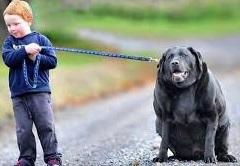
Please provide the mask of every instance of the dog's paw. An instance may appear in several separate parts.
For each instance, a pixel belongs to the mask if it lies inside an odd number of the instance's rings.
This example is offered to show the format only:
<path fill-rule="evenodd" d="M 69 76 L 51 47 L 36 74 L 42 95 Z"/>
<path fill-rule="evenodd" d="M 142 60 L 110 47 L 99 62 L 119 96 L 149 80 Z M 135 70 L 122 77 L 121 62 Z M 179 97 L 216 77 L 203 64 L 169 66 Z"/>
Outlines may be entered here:
<path fill-rule="evenodd" d="M 158 162 L 162 163 L 163 162 L 167 162 L 168 161 L 168 157 L 166 156 L 158 156 L 154 158 L 153 157 L 153 162 Z"/>
<path fill-rule="evenodd" d="M 193 160 L 195 161 L 202 160 L 204 159 L 204 155 L 202 151 L 198 151 L 194 152 Z"/>
<path fill-rule="evenodd" d="M 224 155 L 219 155 L 217 156 L 217 160 L 223 162 L 237 162 L 237 160 L 234 156 L 227 154 L 222 154 Z"/>
<path fill-rule="evenodd" d="M 205 155 L 204 158 L 204 162 L 207 163 L 216 163 L 217 161 L 215 155 Z"/>
<path fill-rule="evenodd" d="M 174 155 L 173 156 L 169 156 L 168 159 L 168 161 L 173 162 L 177 160 L 180 160 L 180 158 Z"/>

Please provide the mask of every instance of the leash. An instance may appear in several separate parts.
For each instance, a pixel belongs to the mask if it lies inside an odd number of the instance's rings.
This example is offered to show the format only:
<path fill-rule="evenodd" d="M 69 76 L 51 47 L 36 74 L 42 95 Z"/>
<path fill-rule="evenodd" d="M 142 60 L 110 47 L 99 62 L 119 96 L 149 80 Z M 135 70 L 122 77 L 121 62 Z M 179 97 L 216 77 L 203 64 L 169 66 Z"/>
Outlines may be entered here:
<path fill-rule="evenodd" d="M 70 48 L 51 47 L 47 46 L 41 46 L 42 49 L 52 49 L 58 51 L 71 52 L 81 54 L 86 54 L 96 56 L 101 56 L 115 58 L 127 59 L 131 60 L 140 61 L 153 62 L 158 63 L 159 61 L 159 59 L 150 57 L 136 56 L 132 56 L 124 54 L 110 53 L 111 52 L 98 51 L 82 49 Z"/>
<path fill-rule="evenodd" d="M 29 88 L 33 89 L 37 87 L 38 75 L 39 68 L 40 62 L 40 56 L 36 56 L 36 63 L 34 67 L 33 78 L 33 84 L 31 85 L 28 78 L 28 74 L 27 69 L 26 60 L 23 60 L 22 66 L 24 79 L 25 83 Z"/>

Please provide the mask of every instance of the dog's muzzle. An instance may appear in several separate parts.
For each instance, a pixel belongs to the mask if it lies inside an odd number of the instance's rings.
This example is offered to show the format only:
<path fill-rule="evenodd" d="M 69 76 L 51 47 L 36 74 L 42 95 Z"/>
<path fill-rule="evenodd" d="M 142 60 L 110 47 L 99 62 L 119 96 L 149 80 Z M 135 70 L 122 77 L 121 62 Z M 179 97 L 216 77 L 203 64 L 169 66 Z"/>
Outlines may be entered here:
<path fill-rule="evenodd" d="M 177 71 L 178 72 L 173 72 L 172 75 L 172 81 L 174 82 L 178 82 L 176 83 L 181 82 L 182 82 L 188 77 L 189 73 L 188 71 L 181 72 Z"/>

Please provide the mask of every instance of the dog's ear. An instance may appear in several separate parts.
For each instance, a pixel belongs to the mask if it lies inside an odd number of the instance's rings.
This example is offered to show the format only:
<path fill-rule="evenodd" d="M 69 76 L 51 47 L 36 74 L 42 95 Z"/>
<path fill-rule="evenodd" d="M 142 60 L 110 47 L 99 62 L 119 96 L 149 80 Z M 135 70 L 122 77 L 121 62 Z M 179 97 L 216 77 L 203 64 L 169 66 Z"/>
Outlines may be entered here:
<path fill-rule="evenodd" d="M 196 50 L 191 47 L 186 48 L 195 56 L 196 61 L 198 70 L 199 70 L 199 80 L 203 72 L 203 62 L 205 64 L 203 61 L 202 57 L 199 51 Z"/>
<path fill-rule="evenodd" d="M 163 68 L 166 57 L 166 52 L 164 53 L 163 54 L 157 66 L 157 68 L 159 68 L 160 73 L 164 72 L 164 69 Z"/>

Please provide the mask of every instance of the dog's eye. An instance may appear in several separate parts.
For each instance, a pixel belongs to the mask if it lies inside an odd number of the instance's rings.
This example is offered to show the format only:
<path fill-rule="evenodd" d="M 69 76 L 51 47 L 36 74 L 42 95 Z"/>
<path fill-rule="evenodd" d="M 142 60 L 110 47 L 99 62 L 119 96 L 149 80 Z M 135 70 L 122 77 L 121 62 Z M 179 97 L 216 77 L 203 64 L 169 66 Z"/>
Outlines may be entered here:
<path fill-rule="evenodd" d="M 168 59 L 172 59 L 174 56 L 174 54 L 170 54 L 167 58 Z"/>
<path fill-rule="evenodd" d="M 186 57 L 189 56 L 183 53 L 179 55 L 181 56 L 179 57 Z"/>

